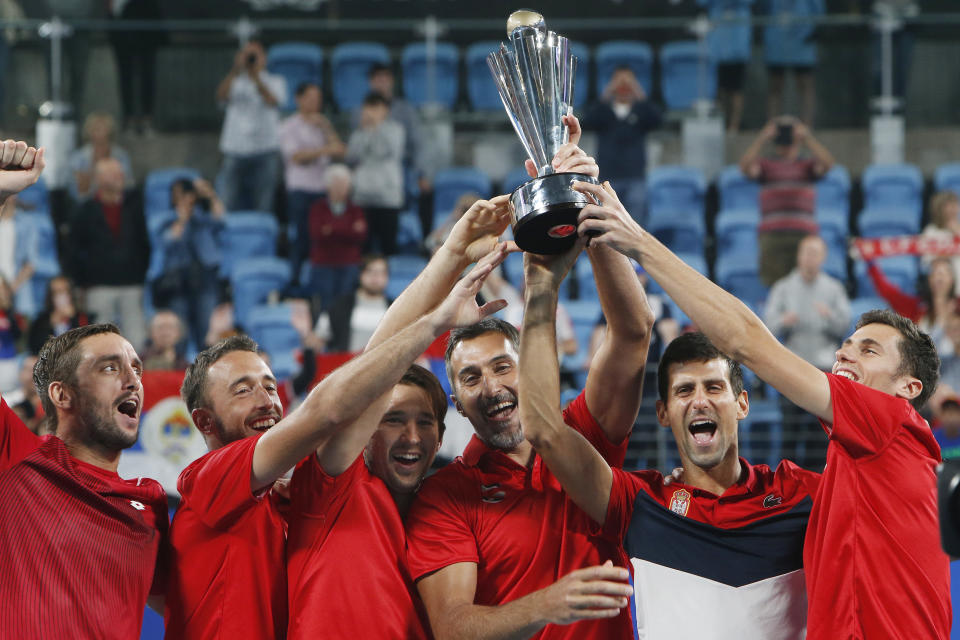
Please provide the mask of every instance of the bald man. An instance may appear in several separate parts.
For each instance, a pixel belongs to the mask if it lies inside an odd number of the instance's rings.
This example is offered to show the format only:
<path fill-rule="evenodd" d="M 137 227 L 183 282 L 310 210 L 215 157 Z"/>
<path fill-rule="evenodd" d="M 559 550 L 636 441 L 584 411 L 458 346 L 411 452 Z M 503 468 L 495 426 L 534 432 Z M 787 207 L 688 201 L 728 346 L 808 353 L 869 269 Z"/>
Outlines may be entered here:
<path fill-rule="evenodd" d="M 146 326 L 143 311 L 143 285 L 149 260 L 149 249 L 143 211 L 142 200 L 137 192 L 125 190 L 126 175 L 122 165 L 116 159 L 106 158 L 98 161 L 94 168 L 95 191 L 93 197 L 79 205 L 72 213 L 69 220 L 69 241 L 67 245 L 69 271 L 78 286 L 86 288 L 87 311 L 94 315 L 97 321 L 115 323 L 139 352 L 143 347 L 146 335 Z"/>

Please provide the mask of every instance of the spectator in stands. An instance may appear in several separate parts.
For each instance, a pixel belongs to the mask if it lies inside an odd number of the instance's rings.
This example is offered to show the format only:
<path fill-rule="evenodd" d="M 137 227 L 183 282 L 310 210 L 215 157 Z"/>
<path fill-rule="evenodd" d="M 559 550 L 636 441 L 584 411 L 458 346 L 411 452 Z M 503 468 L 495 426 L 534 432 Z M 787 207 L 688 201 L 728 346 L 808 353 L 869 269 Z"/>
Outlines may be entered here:
<path fill-rule="evenodd" d="M 156 370 L 179 371 L 185 370 L 189 364 L 181 351 L 183 343 L 183 326 L 181 320 L 175 312 L 165 309 L 161 309 L 156 311 L 150 323 L 149 332 L 149 341 L 142 358 L 144 370 Z"/>
<path fill-rule="evenodd" d="M 347 160 L 354 165 L 354 201 L 364 209 L 369 227 L 366 249 L 369 253 L 375 250 L 385 255 L 395 254 L 399 213 L 405 198 L 402 161 L 404 145 L 404 130 L 398 123 L 388 118 L 390 106 L 387 100 L 379 93 L 369 93 L 365 99 L 362 108 L 359 128 L 350 136 L 347 152 Z"/>
<path fill-rule="evenodd" d="M 420 212 L 422 226 L 425 235 L 432 226 L 432 166 L 424 143 L 425 137 L 422 132 L 422 122 L 417 109 L 403 98 L 397 96 L 395 90 L 395 77 L 391 68 L 387 65 L 375 63 L 368 72 L 369 90 L 384 97 L 389 102 L 389 118 L 402 126 L 404 133 L 404 146 L 403 157 L 404 177 L 411 176 L 417 180 L 422 202 L 430 202 L 429 208 L 421 205 Z M 355 112 L 353 119 L 354 128 L 359 127 L 362 109 Z"/>
<path fill-rule="evenodd" d="M 425 248 L 431 255 L 439 249 L 456 223 L 476 201 L 481 199 L 480 195 L 474 192 L 470 192 L 460 196 L 455 204 L 453 209 L 440 225 L 429 233 L 424 241 Z"/>
<path fill-rule="evenodd" d="M 4 398 L 11 408 L 31 431 L 39 436 L 46 435 L 52 432 L 49 425 L 43 420 L 44 414 L 41 401 L 33 381 L 33 370 L 38 358 L 34 355 L 26 355 L 22 360 L 19 370 L 18 381 L 19 387 L 10 393 L 4 394 Z"/>
<path fill-rule="evenodd" d="M 142 135 L 153 135 L 152 120 L 155 91 L 155 61 L 157 49 L 167 41 L 167 32 L 158 30 L 140 30 L 114 29 L 108 32 L 117 65 L 125 127 L 127 131 L 133 130 Z M 137 21 L 159 21 L 162 17 L 159 0 L 107 0 L 110 18 Z M 139 103 L 137 103 L 134 84 L 139 83 Z"/>
<path fill-rule="evenodd" d="M 878 294 L 885 299 L 893 310 L 916 323 L 922 330 L 929 334 L 939 351 L 944 348 L 945 324 L 948 316 L 957 310 L 957 282 L 951 259 L 944 257 L 937 257 L 931 263 L 925 281 L 920 288 L 920 295 L 913 295 L 905 292 L 887 278 L 879 266 L 873 261 L 868 261 L 868 273 Z"/>
<path fill-rule="evenodd" d="M 329 308 L 333 302 L 350 291 L 356 283 L 368 230 L 364 211 L 350 199 L 351 186 L 351 172 L 344 164 L 331 165 L 327 172 L 327 197 L 314 201 L 309 212 L 309 256 L 311 269 L 308 287 L 310 294 L 319 297 L 322 308 Z"/>
<path fill-rule="evenodd" d="M 775 20 L 764 28 L 764 48 L 768 73 L 768 117 L 772 119 L 783 112 L 784 79 L 787 71 L 793 71 L 801 103 L 800 111 L 803 121 L 811 125 L 814 121 L 816 100 L 814 70 L 817 60 L 816 43 L 814 39 L 815 24 L 808 21 L 825 13 L 825 0 L 769 0 L 768 8 L 769 16 Z"/>
<path fill-rule="evenodd" d="M 751 7 L 755 0 L 697 0 L 697 4 L 707 8 L 713 29 L 707 37 L 711 56 L 717 64 L 717 75 L 720 104 L 727 117 L 727 130 L 731 132 L 739 131 L 743 109 L 743 89 L 747 66 L 750 59 L 751 43 Z"/>
<path fill-rule="evenodd" d="M 225 107 L 226 112 L 220 140 L 220 149 L 223 155 L 222 177 L 224 181 L 224 198 L 229 211 L 244 210 L 272 211 L 274 194 L 279 172 L 279 105 L 285 102 L 287 89 L 284 77 L 266 72 L 266 58 L 262 43 L 252 41 L 236 52 L 233 66 L 218 86 L 216 93 L 218 102 Z"/>
<path fill-rule="evenodd" d="M 217 276 L 221 259 L 221 235 L 224 228 L 225 206 L 208 181 L 199 178 L 194 180 L 180 179 L 174 182 L 171 188 L 171 202 L 177 215 L 167 226 L 159 231 L 157 251 L 162 252 L 164 269 L 153 285 L 154 304 L 174 310 L 188 329 L 188 335 L 197 349 L 203 346 L 210 316 L 217 302 Z"/>
<path fill-rule="evenodd" d="M 69 186 L 70 195 L 78 202 L 88 199 L 92 192 L 95 167 L 100 160 L 110 158 L 117 160 L 123 168 L 127 188 L 134 185 L 132 167 L 129 155 L 126 150 L 114 143 L 116 128 L 114 117 L 105 112 L 96 111 L 89 114 L 84 122 L 83 133 L 85 144 L 71 153 L 69 160 L 69 166 L 73 174 L 73 181 Z"/>
<path fill-rule="evenodd" d="M 945 340 L 938 348 L 938 353 L 941 361 L 940 382 L 936 394 L 944 397 L 957 394 L 960 389 L 960 314 L 955 309 L 947 317 L 944 323 Z"/>
<path fill-rule="evenodd" d="M 642 222 L 645 208 L 646 134 L 659 127 L 662 120 L 660 109 L 649 100 L 646 92 L 630 68 L 624 66 L 616 68 L 604 90 L 601 100 L 588 111 L 582 122 L 583 131 L 596 131 L 598 140 L 597 160 L 604 172 L 604 178 L 610 181 L 628 210 Z"/>
<path fill-rule="evenodd" d="M 329 120 L 321 113 L 322 95 L 320 88 L 314 83 L 302 83 L 296 90 L 297 111 L 282 122 L 279 132 L 281 149 L 285 165 L 285 177 L 287 209 L 287 219 L 290 241 L 290 259 L 294 281 L 299 281 L 301 264 L 310 251 L 307 221 L 308 214 L 313 203 L 323 195 L 327 188 L 328 178 L 326 172 L 331 159 L 343 157 L 345 147 Z"/>
<path fill-rule="evenodd" d="M 44 308 L 32 321 L 28 330 L 28 348 L 30 353 L 36 355 L 47 339 L 52 336 L 58 336 L 73 328 L 87 325 L 90 321 L 86 313 L 79 308 L 73 286 L 66 276 L 58 276 L 51 279 L 48 283 Z"/>
<path fill-rule="evenodd" d="M 832 167 L 834 160 L 829 151 L 817 141 L 805 124 L 790 116 L 782 116 L 768 122 L 740 159 L 740 168 L 747 177 L 761 183 L 760 201 L 761 221 L 758 227 L 759 245 L 759 275 L 765 285 L 770 287 L 793 269 L 799 245 L 804 236 L 819 232 L 815 217 L 815 189 L 813 181 L 820 178 Z M 768 142 L 773 144 L 774 155 L 761 157 L 761 152 Z M 812 157 L 799 157 L 803 146 L 808 149 Z"/>
<path fill-rule="evenodd" d="M 788 275 L 774 284 L 765 307 L 764 322 L 773 334 L 790 350 L 823 371 L 830 372 L 835 359 L 836 345 L 846 337 L 850 326 L 850 303 L 842 283 L 822 271 L 827 254 L 827 246 L 819 236 L 811 235 L 802 240 L 797 251 L 796 268 Z M 786 435 L 795 433 L 795 450 L 789 457 L 798 464 L 812 470 L 821 471 L 825 463 L 827 442 L 817 419 L 781 396 L 780 401 L 784 419 L 785 443 L 789 441 Z"/>
<path fill-rule="evenodd" d="M 386 259 L 380 255 L 366 255 L 363 260 L 356 289 L 352 292 L 337 299 L 330 308 L 319 316 L 314 332 L 325 345 L 328 352 L 359 352 L 364 348 L 387 309 L 393 301 L 385 296 L 385 292 L 389 277 L 389 268 Z"/>
<path fill-rule="evenodd" d="M 9 289 L 12 303 L 17 292 L 23 285 L 28 283 L 34 272 L 31 262 L 30 241 L 23 229 L 17 222 L 17 195 L 9 196 L 0 207 L 0 277 L 4 278 Z"/>
<path fill-rule="evenodd" d="M 19 367 L 19 361 L 18 354 L 20 350 L 19 346 L 25 325 L 23 317 L 13 309 L 13 292 L 6 278 L 0 273 L 0 392 L 7 392 L 15 386 Z"/>
<path fill-rule="evenodd" d="M 120 162 L 112 158 L 100 159 L 95 166 L 95 195 L 77 207 L 71 217 L 68 227 L 68 250 L 72 254 L 68 260 L 77 285 L 86 288 L 86 307 L 100 322 L 113 322 L 119 326 L 123 334 L 136 349 L 142 348 L 145 340 L 146 328 L 143 307 L 143 287 L 150 251 L 145 224 L 142 199 L 137 191 L 124 191 L 126 174 Z"/>
<path fill-rule="evenodd" d="M 954 237 L 960 235 L 960 199 L 954 191 L 944 190 L 933 194 L 929 201 L 930 223 L 922 230 L 921 237 L 940 239 L 946 241 L 952 241 Z M 960 280 L 960 256 L 953 256 L 952 261 L 956 277 Z M 928 269 L 933 259 L 933 256 L 923 256 L 922 260 Z"/>
<path fill-rule="evenodd" d="M 939 409 L 936 413 L 932 426 L 933 434 L 941 449 L 941 455 L 943 459 L 960 458 L 960 399 L 955 394 L 944 399 L 940 404 Z"/>

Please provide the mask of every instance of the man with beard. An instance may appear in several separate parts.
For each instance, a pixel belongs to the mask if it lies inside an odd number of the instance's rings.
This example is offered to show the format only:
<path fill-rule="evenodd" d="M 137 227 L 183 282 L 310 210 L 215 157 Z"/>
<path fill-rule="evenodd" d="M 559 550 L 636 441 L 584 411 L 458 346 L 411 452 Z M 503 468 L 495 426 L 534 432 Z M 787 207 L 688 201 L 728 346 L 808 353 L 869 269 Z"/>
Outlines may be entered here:
<path fill-rule="evenodd" d="M 167 503 L 161 485 L 149 479 L 122 480 L 116 473 L 120 452 L 136 442 L 143 396 L 140 361 L 130 343 L 112 325 L 100 324 L 70 330 L 44 343 L 34 370 L 34 380 L 48 423 L 56 435 L 34 436 L 0 398 L 0 638 L 77 637 L 132 640 L 139 637 L 143 608 L 154 582 L 158 548 L 167 527 Z M 44 151 L 9 139 L 0 144 L 0 203 L 37 181 L 44 167 Z"/>
<path fill-rule="evenodd" d="M 141 362 L 131 344 L 110 324 L 96 324 L 74 329 L 46 341 L 34 370 L 34 381 L 54 435 L 38 437 L 28 431 L 2 400 L 0 406 L 0 636 L 7 638 L 77 637 L 133 640 L 139 637 L 144 605 L 149 594 L 160 595 L 162 571 L 157 566 L 158 550 L 167 528 L 167 501 L 160 484 L 146 478 L 121 479 L 116 471 L 121 451 L 136 442 L 143 397 Z"/>
<path fill-rule="evenodd" d="M 374 346 L 324 379 L 295 411 L 283 419 L 276 380 L 249 338 L 232 337 L 201 353 L 187 372 L 180 392 L 211 452 L 191 464 L 181 475 L 177 485 L 183 499 L 171 528 L 172 568 L 168 585 L 166 637 L 179 639 L 225 637 L 285 638 L 287 623 L 285 552 L 286 523 L 278 508 L 276 481 L 302 460 L 293 483 L 301 482 L 299 468 L 319 467 L 332 477 L 348 471 L 379 423 L 385 405 L 377 400 L 391 389 L 412 363 L 437 337 L 453 327 L 472 322 L 503 307 L 497 301 L 478 307 L 474 299 L 486 275 L 505 257 L 502 248 L 487 255 L 435 309 L 378 340 Z M 409 625 L 420 624 L 409 594 L 394 613 Z M 398 621 L 382 615 L 385 624 Z M 398 516 L 395 528 L 403 533 Z"/>
<path fill-rule="evenodd" d="M 551 326 L 557 303 L 557 290 L 571 262 L 568 255 L 552 259 L 528 255 L 526 259 L 526 301 L 520 353 L 520 412 L 525 435 L 571 498 L 596 523 L 595 532 L 614 544 L 622 544 L 631 560 L 635 590 L 630 607 L 638 637 L 719 638 L 735 637 L 770 640 L 799 640 L 805 634 L 807 608 L 802 560 L 804 534 L 819 476 L 785 460 L 774 472 L 765 465 L 751 465 L 738 455 L 738 422 L 747 416 L 749 405 L 740 365 L 727 358 L 700 333 L 685 334 L 670 342 L 659 363 L 657 416 L 661 424 L 673 430 L 683 469 L 682 476 L 668 487 L 658 471 L 625 472 L 611 467 L 583 436 L 564 424 L 560 413 L 559 369 L 549 352 L 555 349 L 555 327 Z M 697 616 L 686 615 L 689 602 L 699 603 Z"/>
<path fill-rule="evenodd" d="M 476 432 L 460 458 L 426 480 L 407 518 L 410 569 L 428 612 L 433 633 L 438 638 L 631 638 L 630 619 L 624 607 L 630 592 L 624 567 L 603 566 L 608 560 L 623 565 L 626 561 L 617 545 L 588 539 L 589 519 L 571 503 L 524 438 L 517 403 L 518 336 L 513 325 L 492 319 L 452 332 L 445 357 L 456 409 L 470 420 Z M 592 362 L 584 392 L 566 409 L 565 420 L 583 433 L 612 466 L 622 466 L 630 432 L 639 408 L 642 378 L 653 317 L 631 264 L 603 248 L 588 250 L 603 311 L 610 322 L 606 341 Z M 415 287 L 432 282 L 436 292 L 450 289 L 443 280 L 464 267 L 456 262 L 492 239 L 477 232 L 485 225 L 499 234 L 509 221 L 506 196 L 478 203 L 458 222 L 444 246 L 410 288 L 425 296 L 438 295 Z M 574 118 L 566 118 L 573 143 L 557 154 L 570 157 L 554 160 L 554 168 L 598 174 L 597 165 L 575 146 L 580 127 Z"/>
<path fill-rule="evenodd" d="M 911 321 L 887 310 L 871 310 L 860 317 L 855 332 L 838 347 L 831 374 L 821 371 L 781 345 L 747 306 L 691 268 L 632 220 L 612 189 L 577 182 L 573 187 L 593 196 L 600 204 L 586 206 L 580 214 L 579 233 L 636 259 L 716 346 L 750 369 L 794 403 L 818 417 L 829 438 L 826 467 L 814 498 L 803 550 L 809 608 L 806 638 L 948 638 L 951 619 L 949 558 L 940 547 L 936 479 L 941 453 L 929 426 L 918 413 L 937 386 L 939 362 L 933 341 Z"/>

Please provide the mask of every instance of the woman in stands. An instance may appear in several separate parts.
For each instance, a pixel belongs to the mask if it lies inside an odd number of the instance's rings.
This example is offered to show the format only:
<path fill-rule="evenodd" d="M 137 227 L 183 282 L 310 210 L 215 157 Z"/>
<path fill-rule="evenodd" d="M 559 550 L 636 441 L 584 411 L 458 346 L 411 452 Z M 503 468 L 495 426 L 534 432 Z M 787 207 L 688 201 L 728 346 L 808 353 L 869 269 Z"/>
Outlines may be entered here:
<path fill-rule="evenodd" d="M 931 261 L 926 280 L 921 286 L 920 295 L 912 295 L 904 291 L 888 280 L 876 263 L 872 261 L 868 262 L 868 273 L 879 295 L 883 297 L 897 313 L 914 321 L 921 329 L 929 334 L 940 350 L 945 337 L 944 332 L 945 322 L 949 315 L 957 310 L 956 278 L 951 258 L 937 257 Z"/>
<path fill-rule="evenodd" d="M 952 240 L 955 236 L 960 235 L 960 197 L 954 192 L 950 190 L 943 190 L 932 195 L 929 201 L 930 223 L 922 230 L 921 237 L 948 240 Z M 953 256 L 952 261 L 955 277 L 960 276 L 960 256 Z M 925 256 L 922 261 L 928 266 L 932 263 L 933 257 Z"/>
<path fill-rule="evenodd" d="M 57 276 L 51 279 L 48 283 L 44 308 L 33 320 L 28 331 L 28 346 L 30 353 L 37 355 L 44 342 L 51 336 L 58 336 L 73 328 L 89 324 L 89 319 L 83 311 L 79 309 L 73 287 L 69 279 L 64 276 Z"/>

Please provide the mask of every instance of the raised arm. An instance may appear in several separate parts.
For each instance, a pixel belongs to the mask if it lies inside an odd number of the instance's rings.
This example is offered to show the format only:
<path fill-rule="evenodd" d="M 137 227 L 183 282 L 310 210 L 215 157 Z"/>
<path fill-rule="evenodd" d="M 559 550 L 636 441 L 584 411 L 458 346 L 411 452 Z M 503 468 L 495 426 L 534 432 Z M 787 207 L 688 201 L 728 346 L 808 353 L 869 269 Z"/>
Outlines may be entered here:
<path fill-rule="evenodd" d="M 45 166 L 43 148 L 37 149 L 23 142 L 9 139 L 0 143 L 0 204 L 4 203 L 9 196 L 16 194 L 37 182 Z"/>
<path fill-rule="evenodd" d="M 597 198 L 601 204 L 586 206 L 581 213 L 578 232 L 582 234 L 593 232 L 598 234 L 591 242 L 609 246 L 639 261 L 650 275 L 721 351 L 753 370 L 759 377 L 773 386 L 794 403 L 828 422 L 832 422 L 832 406 L 828 379 L 823 373 L 781 345 L 760 320 L 746 305 L 686 264 L 634 221 L 608 185 L 604 188 L 585 183 L 576 183 L 576 188 Z"/>
<path fill-rule="evenodd" d="M 771 119 L 763 128 L 744 153 L 739 162 L 739 166 L 743 174 L 753 180 L 759 179 L 760 171 L 759 156 L 765 144 L 772 139 L 776 134 L 776 121 Z"/>
<path fill-rule="evenodd" d="M 260 438 L 254 453 L 251 482 L 254 490 L 269 485 L 315 449 L 321 465 L 331 476 L 342 472 L 356 459 L 378 424 L 380 415 L 368 420 L 357 420 L 373 403 L 393 387 L 414 360 L 421 355 L 434 339 L 453 327 L 473 323 L 503 308 L 500 301 L 490 302 L 481 307 L 476 304 L 475 297 L 489 271 L 503 260 L 503 249 L 491 253 L 473 269 L 438 307 L 378 346 L 368 350 L 338 369 L 312 390 L 303 404 Z"/>
<path fill-rule="evenodd" d="M 473 563 L 456 563 L 431 574 L 418 582 L 418 588 L 428 613 L 433 633 L 437 640 L 524 640 L 531 637 L 548 624 L 566 625 L 581 620 L 615 617 L 627 603 L 633 589 L 626 583 L 629 577 L 627 569 L 613 566 L 609 560 L 605 565 L 589 567 L 571 572 L 550 586 L 499 606 L 474 605 L 477 580 L 477 565 Z"/>
<path fill-rule="evenodd" d="M 597 450 L 579 433 L 564 423 L 560 408 L 559 364 L 556 355 L 556 337 L 555 320 L 559 286 L 572 261 L 568 254 L 555 258 L 527 253 L 525 257 L 525 302 L 519 359 L 519 411 L 524 434 L 576 504 L 601 525 L 605 522 L 612 482 L 612 470 Z M 573 252 L 574 260 L 579 250 L 579 245 Z"/>

